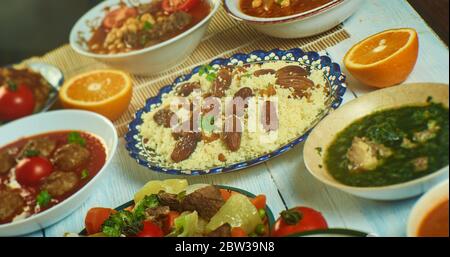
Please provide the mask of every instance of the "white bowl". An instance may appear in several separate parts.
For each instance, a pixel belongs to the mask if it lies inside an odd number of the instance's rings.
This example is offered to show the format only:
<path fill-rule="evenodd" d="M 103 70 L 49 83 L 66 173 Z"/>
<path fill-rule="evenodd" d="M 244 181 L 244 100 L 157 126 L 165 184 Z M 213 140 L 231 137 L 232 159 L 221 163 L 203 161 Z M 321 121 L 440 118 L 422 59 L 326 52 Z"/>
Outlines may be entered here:
<path fill-rule="evenodd" d="M 116 150 L 118 142 L 118 137 L 114 126 L 109 120 L 95 113 L 85 111 L 71 110 L 62 110 L 37 114 L 12 122 L 0 128 L 0 146 L 4 146 L 21 138 L 54 131 L 69 130 L 77 130 L 89 132 L 98 136 L 103 142 L 107 151 L 107 156 L 105 164 L 95 177 L 78 191 L 65 200 L 51 208 L 26 219 L 6 224 L 0 225 L 0 236 L 14 236 L 26 234 L 49 226 L 59 221 L 71 213 L 76 209 L 92 194 L 99 182 L 106 172 Z"/>
<path fill-rule="evenodd" d="M 412 210 L 409 217 L 407 225 L 407 237 L 418 237 L 418 231 L 422 222 L 426 216 L 431 211 L 440 204 L 445 201 L 449 199 L 449 180 L 447 180 L 434 187 L 423 196 L 419 200 L 415 205 Z"/>
<path fill-rule="evenodd" d="M 431 96 L 435 102 L 441 103 L 448 108 L 449 104 L 449 89 L 448 85 L 443 84 L 421 83 L 423 84 L 407 84 L 389 88 L 378 90 L 360 97 L 347 103 L 325 117 L 315 128 L 309 136 L 305 144 L 303 155 L 306 167 L 313 176 L 320 181 L 328 185 L 351 194 L 364 198 L 378 200 L 397 200 L 404 199 L 419 195 L 425 192 L 435 185 L 443 180 L 448 179 L 449 175 L 449 165 L 443 168 L 423 177 L 407 182 L 388 186 L 374 187 L 358 187 L 345 185 L 333 178 L 327 170 L 324 160 L 325 154 L 319 153 L 316 149 L 323 149 L 324 153 L 335 139 L 336 135 L 355 121 L 376 111 L 413 105 L 424 104 L 428 101 L 428 97 Z"/>
<path fill-rule="evenodd" d="M 239 5 L 240 0 L 224 0 L 225 9 L 226 9 L 229 15 L 237 20 L 247 23 L 259 31 L 272 37 L 285 38 L 301 38 L 316 35 L 324 32 L 338 25 L 352 15 L 359 7 L 362 4 L 363 0 L 334 0 L 329 3 L 309 11 L 289 16 L 272 18 L 263 18 L 250 16 L 242 12 Z"/>
<path fill-rule="evenodd" d="M 175 66 L 183 62 L 187 56 L 191 54 L 200 42 L 207 29 L 211 19 L 217 11 L 220 5 L 220 1 L 216 0 L 207 0 L 211 6 L 211 10 L 207 17 L 191 28 L 175 37 L 155 45 L 146 48 L 125 53 L 111 54 L 98 54 L 90 52 L 85 45 L 80 42 L 80 32 L 85 39 L 89 39 L 92 34 L 92 30 L 90 26 L 93 23 L 98 26 L 103 19 L 105 6 L 116 6 L 122 0 L 106 0 L 97 5 L 78 20 L 72 29 L 70 35 L 70 46 L 77 52 L 85 56 L 94 58 L 111 66 L 134 74 L 142 75 L 155 74 Z M 139 1 L 142 2 L 152 2 L 150 1 Z"/>

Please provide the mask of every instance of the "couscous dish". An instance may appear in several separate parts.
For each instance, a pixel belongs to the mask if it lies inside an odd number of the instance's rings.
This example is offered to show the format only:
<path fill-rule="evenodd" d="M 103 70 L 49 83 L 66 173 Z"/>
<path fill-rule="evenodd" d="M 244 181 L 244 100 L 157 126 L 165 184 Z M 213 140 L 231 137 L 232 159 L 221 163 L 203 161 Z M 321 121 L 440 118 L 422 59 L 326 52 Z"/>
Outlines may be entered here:
<path fill-rule="evenodd" d="M 275 150 L 293 140 L 307 131 L 325 109 L 327 100 L 330 96 L 330 87 L 322 70 L 302 66 L 294 62 L 273 61 L 263 63 L 221 67 L 204 66 L 187 81 L 180 83 L 170 92 L 163 95 L 161 104 L 152 106 L 150 112 L 143 114 L 143 122 L 139 130 L 146 148 L 153 150 L 162 166 L 185 170 L 202 169 L 225 166 L 254 158 Z"/>

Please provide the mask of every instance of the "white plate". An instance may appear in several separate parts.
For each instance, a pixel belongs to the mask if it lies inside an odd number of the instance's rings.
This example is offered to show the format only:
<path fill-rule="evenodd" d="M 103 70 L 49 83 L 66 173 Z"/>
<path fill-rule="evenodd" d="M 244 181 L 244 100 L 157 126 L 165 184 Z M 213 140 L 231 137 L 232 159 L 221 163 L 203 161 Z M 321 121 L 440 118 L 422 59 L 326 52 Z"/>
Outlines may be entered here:
<path fill-rule="evenodd" d="M 0 127 L 0 147 L 16 141 L 22 138 L 54 131 L 71 130 L 78 130 L 92 133 L 99 137 L 103 142 L 107 151 L 107 156 L 105 164 L 95 177 L 79 190 L 64 201 L 47 210 L 22 220 L 6 224 L 0 225 L 0 236 L 14 236 L 26 234 L 49 226 L 59 221 L 71 213 L 76 209 L 92 194 L 99 182 L 106 172 L 116 150 L 118 142 L 118 137 L 115 128 L 111 122 L 102 116 L 91 112 L 74 110 L 62 110 L 37 114 L 12 122 Z"/>

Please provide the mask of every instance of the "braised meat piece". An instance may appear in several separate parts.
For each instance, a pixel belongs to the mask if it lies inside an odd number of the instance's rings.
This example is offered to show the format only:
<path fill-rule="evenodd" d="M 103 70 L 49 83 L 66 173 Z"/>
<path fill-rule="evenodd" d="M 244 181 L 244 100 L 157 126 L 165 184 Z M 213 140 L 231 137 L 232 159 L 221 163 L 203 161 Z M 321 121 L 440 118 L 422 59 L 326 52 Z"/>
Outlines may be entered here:
<path fill-rule="evenodd" d="M 6 174 L 16 163 L 16 162 L 13 156 L 8 153 L 8 151 L 3 151 L 1 152 L 0 153 L 0 175 Z"/>
<path fill-rule="evenodd" d="M 44 181 L 41 187 L 41 190 L 46 190 L 51 196 L 55 197 L 59 197 L 64 195 L 74 190 L 78 184 L 80 179 L 78 178 L 77 174 L 73 172 L 69 172 L 55 171 L 51 175 L 44 179 Z"/>
<path fill-rule="evenodd" d="M 207 234 L 208 237 L 231 237 L 231 225 L 227 223 L 225 223 L 213 231 Z"/>
<path fill-rule="evenodd" d="M 177 90 L 177 93 L 178 95 L 186 97 L 190 95 L 194 90 L 199 89 L 200 89 L 200 83 L 198 82 L 193 82 L 191 83 L 185 83 L 179 86 Z"/>
<path fill-rule="evenodd" d="M 165 221 L 170 211 L 170 207 L 168 206 L 156 206 L 158 207 L 150 208 L 145 211 L 146 219 L 151 221 L 158 225 L 158 226 L 163 227 Z"/>
<path fill-rule="evenodd" d="M 420 157 L 411 161 L 414 167 L 414 171 L 418 172 L 422 172 L 427 170 L 429 166 L 429 161 L 428 157 Z"/>
<path fill-rule="evenodd" d="M 67 144 L 56 150 L 54 159 L 53 161 L 55 166 L 59 169 L 63 171 L 70 171 L 75 169 L 89 160 L 90 154 L 89 150 L 82 146 L 78 144 Z"/>
<path fill-rule="evenodd" d="M 18 191 L 16 191 L 8 189 L 0 189 L 0 221 L 4 221 L 10 219 L 11 219 L 16 215 L 22 213 L 25 203 L 24 199 L 23 199 Z"/>
<path fill-rule="evenodd" d="M 180 212 L 182 212 L 182 206 L 181 202 L 176 194 L 172 194 L 164 192 L 160 192 L 159 194 L 158 192 L 158 199 L 161 205 L 166 206 L 167 206 L 171 209 L 169 210 L 174 210 Z"/>
<path fill-rule="evenodd" d="M 189 133 L 175 134 L 178 138 L 178 140 L 173 151 L 171 155 L 171 159 L 175 162 L 180 162 L 187 159 L 195 150 L 197 146 L 198 141 L 202 138 L 200 133 L 187 132 Z"/>
<path fill-rule="evenodd" d="M 49 157 L 54 151 L 56 147 L 56 142 L 53 140 L 46 138 L 41 138 L 37 139 L 33 139 L 29 141 L 28 142 L 23 148 L 21 152 L 19 154 L 19 158 L 27 157 L 26 156 L 26 155 L 34 152 L 38 155 L 44 157 Z"/>
<path fill-rule="evenodd" d="M 153 29 L 146 31 L 148 39 L 152 40 L 159 39 L 168 35 L 169 34 L 174 33 L 178 31 L 183 29 L 190 24 L 192 20 L 192 16 L 185 12 L 176 12 L 166 17 L 161 17 L 161 19 L 154 24 Z"/>
<path fill-rule="evenodd" d="M 197 190 L 190 194 L 186 195 L 182 202 L 183 210 L 188 211 L 197 211 L 200 217 L 208 221 L 217 213 L 224 203 L 224 201 L 219 189 L 217 187 L 210 185 L 212 186 L 207 186 Z"/>
<path fill-rule="evenodd" d="M 388 157 L 393 154 L 392 150 L 382 144 L 378 144 L 366 138 L 355 137 L 352 142 L 352 144 L 347 153 L 347 157 L 351 164 L 349 169 L 356 172 L 366 171 L 370 171 L 375 169 L 382 163 L 383 159 Z"/>
<path fill-rule="evenodd" d="M 167 107 L 156 112 L 154 116 L 153 115 L 153 119 L 157 124 L 166 128 L 170 128 L 171 126 L 171 121 L 175 114 L 175 113 L 168 109 Z"/>
<path fill-rule="evenodd" d="M 212 94 L 213 96 L 221 98 L 221 97 L 225 96 L 225 91 L 230 87 L 232 80 L 232 72 L 227 68 L 222 68 L 217 72 L 217 76 L 216 78 L 213 82 L 212 89 Z"/>

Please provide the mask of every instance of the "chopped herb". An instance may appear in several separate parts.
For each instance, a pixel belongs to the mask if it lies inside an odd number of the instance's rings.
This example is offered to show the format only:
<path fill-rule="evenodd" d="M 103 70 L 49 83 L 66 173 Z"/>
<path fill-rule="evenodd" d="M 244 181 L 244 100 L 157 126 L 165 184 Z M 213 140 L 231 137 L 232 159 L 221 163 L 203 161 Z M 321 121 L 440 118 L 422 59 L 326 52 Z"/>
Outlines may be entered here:
<path fill-rule="evenodd" d="M 27 149 L 26 151 L 25 149 L 24 156 L 27 157 L 34 157 L 39 156 L 40 152 L 39 150 L 31 149 Z"/>
<path fill-rule="evenodd" d="M 81 178 L 82 180 L 88 178 L 89 176 L 89 171 L 87 169 L 83 169 L 85 170 L 82 170 L 81 174 Z"/>
<path fill-rule="evenodd" d="M 432 96 L 428 96 L 426 101 L 427 103 L 431 103 L 433 101 L 433 97 Z"/>
<path fill-rule="evenodd" d="M 50 194 L 45 190 L 43 191 L 42 191 L 37 195 L 36 200 L 37 204 L 41 207 L 46 207 L 50 202 L 52 198 Z"/>
<path fill-rule="evenodd" d="M 323 167 L 323 165 L 319 164 L 318 166 L 321 170 Z"/>
<path fill-rule="evenodd" d="M 183 192 L 178 193 L 177 198 L 180 202 L 181 201 L 185 198 L 186 194 L 186 191 L 181 191 Z"/>
<path fill-rule="evenodd" d="M 13 81 L 9 79 L 5 82 L 8 84 L 9 90 L 14 92 L 15 91 L 17 90 L 17 84 Z"/>
<path fill-rule="evenodd" d="M 158 195 L 153 194 L 151 195 L 147 195 L 140 201 L 137 204 L 133 211 L 133 212 L 137 219 L 138 218 L 144 218 L 145 214 L 145 210 L 156 207 L 159 205 L 159 200 L 157 196 Z"/>
<path fill-rule="evenodd" d="M 76 132 L 70 132 L 68 135 L 68 143 L 74 144 L 78 144 L 82 146 L 85 146 L 86 143 L 84 138 L 82 138 L 80 133 Z"/>
<path fill-rule="evenodd" d="M 211 82 L 215 80 L 217 76 L 215 73 L 209 73 L 206 77 L 207 80 Z"/>
<path fill-rule="evenodd" d="M 206 75 L 206 79 L 209 81 L 213 81 L 217 76 L 216 71 L 212 66 L 208 65 L 203 65 L 205 66 L 200 67 L 198 74 L 201 76 Z"/>
<path fill-rule="evenodd" d="M 143 28 L 148 31 L 149 29 L 150 31 L 153 27 L 153 24 L 147 21 L 145 21 Z"/>
<path fill-rule="evenodd" d="M 320 147 L 316 147 L 315 149 L 320 157 L 321 155 L 322 157 L 322 153 L 323 149 Z"/>
<path fill-rule="evenodd" d="M 140 38 L 140 43 L 141 45 L 145 45 L 147 42 L 148 38 L 146 34 L 143 34 Z"/>
<path fill-rule="evenodd" d="M 247 73 L 242 75 L 241 74 L 241 78 L 248 78 L 252 76 L 252 74 L 251 73 Z"/>

